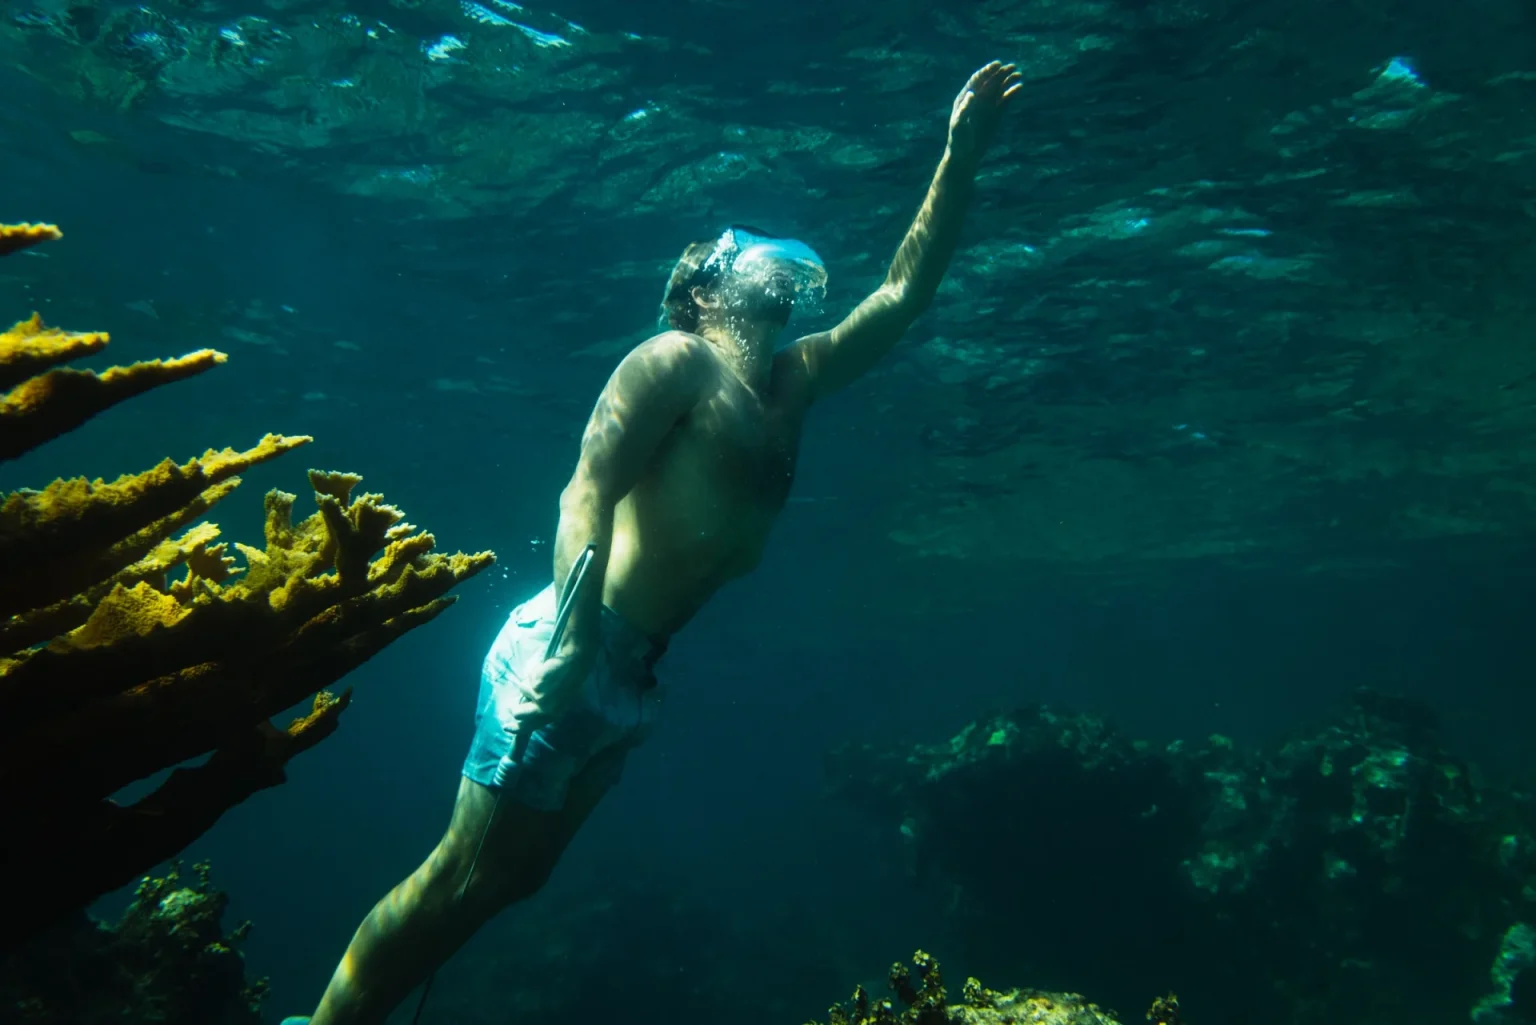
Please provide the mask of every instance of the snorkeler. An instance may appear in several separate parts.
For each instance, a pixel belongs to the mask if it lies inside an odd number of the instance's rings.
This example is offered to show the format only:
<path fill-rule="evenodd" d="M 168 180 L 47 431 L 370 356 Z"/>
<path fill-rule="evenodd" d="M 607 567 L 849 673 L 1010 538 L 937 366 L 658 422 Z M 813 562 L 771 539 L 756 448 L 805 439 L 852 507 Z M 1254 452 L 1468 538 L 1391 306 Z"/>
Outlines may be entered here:
<path fill-rule="evenodd" d="M 426 860 L 374 907 L 356 931 L 312 1018 L 312 1025 L 378 1023 L 497 912 L 539 890 L 582 823 L 619 776 L 628 751 L 650 731 L 660 697 L 654 667 L 673 636 L 723 584 L 754 569 L 791 487 L 803 422 L 810 406 L 867 372 L 890 350 L 933 298 L 955 249 L 978 169 L 1007 103 L 1022 86 L 1014 65 L 992 62 L 974 73 L 954 101 L 943 155 L 921 208 L 896 253 L 884 282 L 835 327 L 778 345 L 794 308 L 825 288 L 826 269 L 809 245 L 739 226 L 687 247 L 668 282 L 662 306 L 670 327 L 625 355 L 605 386 L 587 423 L 574 473 L 560 496 L 552 585 L 513 610 L 485 659 L 474 731 L 448 830 Z"/>

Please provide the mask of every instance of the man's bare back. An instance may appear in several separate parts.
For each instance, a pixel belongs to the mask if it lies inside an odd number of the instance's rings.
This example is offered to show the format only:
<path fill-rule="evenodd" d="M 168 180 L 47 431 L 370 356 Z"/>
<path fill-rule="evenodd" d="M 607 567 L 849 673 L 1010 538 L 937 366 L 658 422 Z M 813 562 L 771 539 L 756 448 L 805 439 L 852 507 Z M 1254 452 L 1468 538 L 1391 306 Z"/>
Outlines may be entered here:
<path fill-rule="evenodd" d="M 921 207 L 892 261 L 885 281 L 834 328 L 776 347 L 788 317 L 773 293 L 742 275 L 708 272 L 733 232 L 716 243 L 695 243 L 674 272 L 665 303 L 673 330 L 653 337 L 626 356 L 607 383 L 590 417 L 572 478 L 561 494 L 552 586 L 514 610 L 486 658 L 472 741 L 449 826 L 425 862 L 377 903 L 358 928 L 310 1025 L 379 1025 L 402 999 L 495 913 L 539 890 L 591 810 L 617 779 L 627 749 L 645 732 L 656 701 L 653 667 L 667 643 L 721 585 L 755 568 L 790 491 L 806 409 L 861 376 L 891 349 L 934 296 L 956 245 L 978 166 L 1007 102 L 1021 87 L 1014 66 L 993 62 L 972 75 L 952 106 L 946 150 Z M 576 581 L 567 628 L 556 627 L 555 595 Z"/>

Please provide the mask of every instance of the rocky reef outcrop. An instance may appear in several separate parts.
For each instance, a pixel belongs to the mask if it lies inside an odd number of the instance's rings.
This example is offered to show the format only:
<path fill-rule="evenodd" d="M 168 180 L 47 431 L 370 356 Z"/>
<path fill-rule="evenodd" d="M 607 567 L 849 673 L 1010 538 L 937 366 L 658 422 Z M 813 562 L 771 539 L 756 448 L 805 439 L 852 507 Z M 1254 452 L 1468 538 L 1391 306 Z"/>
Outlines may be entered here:
<path fill-rule="evenodd" d="M 163 1025 L 262 1025 L 260 1009 L 267 987 L 264 980 L 249 982 L 240 945 L 251 923 L 224 928 L 227 895 L 211 886 L 209 865 L 197 863 L 186 876 L 177 862 L 162 875 L 142 879 L 131 902 L 116 923 L 99 922 L 80 912 L 54 923 L 0 960 L 0 1021 L 10 1025 L 116 1025 L 127 1022 Z"/>
<path fill-rule="evenodd" d="M 1140 994 L 1173 985 L 1211 1019 L 1269 1023 L 1345 1021 L 1357 1024 L 1464 1021 L 1475 1008 L 1491 1022 L 1529 1022 L 1530 924 L 1536 920 L 1536 802 L 1526 790 L 1490 780 L 1442 744 L 1432 712 L 1417 703 L 1362 689 L 1335 723 L 1272 748 L 1246 750 L 1223 737 L 1158 745 L 1128 739 L 1098 717 L 1034 706 L 976 721 L 945 743 L 908 747 L 848 746 L 829 755 L 829 780 L 836 794 L 876 815 L 923 886 L 949 888 L 975 948 L 969 955 L 988 971 L 1018 965 L 1046 985 L 1062 982 L 1124 1007 Z"/>
<path fill-rule="evenodd" d="M 967 978 L 958 1000 L 952 998 L 945 987 L 938 962 L 925 951 L 917 951 L 910 966 L 897 961 L 891 968 L 888 980 L 894 999 L 873 997 L 860 985 L 849 1001 L 830 1008 L 827 1025 L 1119 1025 L 1119 1020 L 1110 1012 L 1073 993 L 1052 993 L 1036 990 L 1016 989 L 1003 992 L 987 989 L 974 977 Z M 1145 1019 L 1155 1025 L 1180 1025 L 1177 998 L 1171 995 L 1155 1000 Z"/>

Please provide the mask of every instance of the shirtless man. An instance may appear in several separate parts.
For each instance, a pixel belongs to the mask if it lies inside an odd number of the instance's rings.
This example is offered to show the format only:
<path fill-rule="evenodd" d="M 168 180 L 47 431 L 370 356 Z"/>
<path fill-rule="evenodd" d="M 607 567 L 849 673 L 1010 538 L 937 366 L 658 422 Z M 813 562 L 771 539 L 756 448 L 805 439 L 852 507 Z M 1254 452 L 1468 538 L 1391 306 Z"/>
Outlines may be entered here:
<path fill-rule="evenodd" d="M 540 889 L 571 839 L 620 772 L 627 753 L 648 731 L 659 698 L 653 668 L 669 640 L 723 584 L 754 569 L 790 489 L 802 427 L 809 406 L 865 374 L 893 347 L 934 296 L 955 248 L 977 170 L 1008 101 L 1022 87 L 1014 65 L 991 62 L 971 76 L 951 107 L 947 147 L 919 212 L 894 257 L 885 281 L 834 328 L 776 345 L 797 299 L 824 284 L 825 271 L 809 246 L 741 227 L 688 247 L 670 278 L 663 306 L 671 327 L 630 351 L 606 383 L 586 428 L 575 472 L 561 495 L 551 586 L 513 611 L 485 660 L 475 730 L 447 832 L 422 865 L 377 904 L 357 930 L 312 1019 L 312 1025 L 382 1023 L 394 1007 L 494 914 Z M 557 603 L 579 558 L 584 564 L 560 642 L 549 652 Z"/>

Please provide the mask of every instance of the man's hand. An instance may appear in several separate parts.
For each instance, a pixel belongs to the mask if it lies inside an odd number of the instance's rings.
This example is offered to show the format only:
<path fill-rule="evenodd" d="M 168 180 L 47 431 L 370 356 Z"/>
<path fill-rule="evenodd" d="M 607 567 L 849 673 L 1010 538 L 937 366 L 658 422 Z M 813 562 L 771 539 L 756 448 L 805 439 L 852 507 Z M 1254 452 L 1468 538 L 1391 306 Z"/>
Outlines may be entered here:
<path fill-rule="evenodd" d="M 502 718 L 502 725 L 515 725 L 518 730 L 534 730 L 560 718 L 581 700 L 582 690 L 595 660 L 589 653 L 565 652 L 550 658 L 542 659 L 525 669 L 513 700 L 518 702 L 508 718 Z"/>
<path fill-rule="evenodd" d="M 1016 65 L 994 61 L 974 72 L 954 101 L 949 126 L 949 151 L 952 156 L 973 166 L 984 156 L 1007 103 L 1022 87 L 1022 79 L 1016 70 Z"/>
<path fill-rule="evenodd" d="M 570 655 L 558 655 L 526 668 L 516 686 L 506 687 L 499 696 L 500 702 L 495 710 L 503 729 L 514 736 L 513 746 L 497 768 L 496 785 L 505 784 L 505 774 L 521 758 L 530 737 L 538 730 L 558 720 L 582 699 L 582 690 L 593 659 Z"/>

